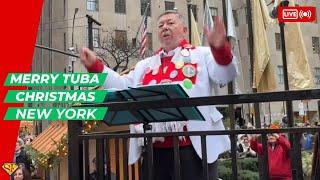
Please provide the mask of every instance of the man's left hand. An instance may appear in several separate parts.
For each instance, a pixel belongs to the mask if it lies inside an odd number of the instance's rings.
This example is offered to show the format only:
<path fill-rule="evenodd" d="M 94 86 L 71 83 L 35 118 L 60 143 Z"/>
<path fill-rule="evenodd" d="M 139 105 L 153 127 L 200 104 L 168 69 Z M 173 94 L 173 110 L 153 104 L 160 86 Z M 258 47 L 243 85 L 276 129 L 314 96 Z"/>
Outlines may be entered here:
<path fill-rule="evenodd" d="M 204 32 L 207 38 L 209 45 L 213 48 L 218 49 L 222 47 L 227 39 L 226 38 L 226 30 L 223 22 L 220 17 L 216 16 L 214 22 L 214 28 L 209 30 L 210 29 L 206 28 L 205 27 Z"/>

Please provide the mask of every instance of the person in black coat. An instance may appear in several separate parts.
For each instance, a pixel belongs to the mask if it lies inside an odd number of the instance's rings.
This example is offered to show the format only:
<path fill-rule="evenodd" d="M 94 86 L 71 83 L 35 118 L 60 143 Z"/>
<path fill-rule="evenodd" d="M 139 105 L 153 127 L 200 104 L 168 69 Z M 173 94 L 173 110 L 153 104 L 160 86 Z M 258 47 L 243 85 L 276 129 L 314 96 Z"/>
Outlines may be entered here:
<path fill-rule="evenodd" d="M 14 157 L 14 162 L 19 165 L 22 165 L 30 172 L 31 165 L 32 163 L 26 152 L 23 147 L 24 142 L 23 141 L 22 139 L 18 139 L 17 143 L 16 144 L 15 152 Z"/>

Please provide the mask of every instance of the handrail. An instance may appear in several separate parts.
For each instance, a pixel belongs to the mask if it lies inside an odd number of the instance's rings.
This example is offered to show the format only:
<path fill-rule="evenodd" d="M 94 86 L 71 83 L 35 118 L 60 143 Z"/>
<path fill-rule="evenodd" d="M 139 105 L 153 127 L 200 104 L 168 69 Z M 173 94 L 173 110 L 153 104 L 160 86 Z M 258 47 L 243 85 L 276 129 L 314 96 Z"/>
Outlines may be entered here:
<path fill-rule="evenodd" d="M 308 90 L 283 91 L 265 93 L 245 94 L 230 95 L 218 96 L 196 97 L 187 98 L 171 99 L 151 101 L 141 101 L 119 102 L 100 103 L 94 104 L 82 104 L 81 107 L 103 107 L 107 106 L 109 109 L 109 111 L 121 111 L 129 109 L 133 111 L 143 109 L 169 108 L 186 107 L 200 106 L 209 105 L 236 104 L 248 103 L 261 102 L 288 101 L 295 100 L 320 99 L 320 89 L 312 89 Z"/>
<path fill-rule="evenodd" d="M 136 134 L 130 133 L 108 134 L 95 134 L 97 133 L 89 134 L 85 134 L 79 135 L 80 138 L 84 140 L 94 138 L 94 139 L 117 138 L 127 138 L 152 137 L 156 137 L 177 136 L 191 136 L 212 135 L 221 135 L 242 134 L 258 134 L 279 133 L 294 133 L 315 132 L 320 132 L 320 127 L 313 127 L 309 128 L 293 128 L 271 129 L 255 129 L 245 130 L 241 129 L 237 130 L 228 130 L 206 131 L 193 131 L 185 132 L 155 133 L 148 133 Z"/>

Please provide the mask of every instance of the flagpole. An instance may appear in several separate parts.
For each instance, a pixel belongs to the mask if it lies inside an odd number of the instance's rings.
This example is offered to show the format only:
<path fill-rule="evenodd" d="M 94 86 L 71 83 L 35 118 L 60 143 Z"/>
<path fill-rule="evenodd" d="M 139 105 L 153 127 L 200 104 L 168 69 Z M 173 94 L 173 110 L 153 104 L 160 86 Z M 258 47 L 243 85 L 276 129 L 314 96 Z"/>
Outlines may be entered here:
<path fill-rule="evenodd" d="M 254 80 L 255 82 L 254 73 L 254 56 L 253 51 L 254 47 L 253 34 L 253 30 L 252 13 L 251 0 L 246 0 L 247 10 L 248 15 L 247 15 L 249 43 L 249 54 L 251 70 L 251 79 L 252 93 L 257 93 L 257 88 L 253 88 Z M 259 176 L 263 179 L 269 179 L 269 173 L 268 175 L 269 170 L 268 163 L 268 157 L 267 148 L 265 143 L 267 142 L 263 141 L 263 149 L 264 147 L 263 153 L 263 157 L 259 157 L 258 160 L 259 164 L 259 168 L 263 170 L 259 172 Z M 255 127 L 257 128 L 261 128 L 260 111 L 259 103 L 254 103 L 255 123 Z M 266 137 L 265 133 L 264 135 L 263 133 L 262 138 L 266 138 Z M 252 122 L 253 124 L 253 119 Z"/>
<path fill-rule="evenodd" d="M 236 142 L 237 144 L 237 139 L 235 135 L 230 135 L 231 147 L 231 152 L 233 179 L 237 180 L 238 178 L 237 159 L 237 147 Z M 233 130 L 235 129 L 235 113 L 234 106 L 233 104 L 229 104 L 229 107 L 228 107 L 230 115 L 230 129 Z M 223 18 L 226 31 L 227 32 L 228 32 L 228 28 L 227 11 L 226 0 L 222 0 Z M 231 82 L 229 82 L 227 86 L 228 90 L 228 94 L 234 94 L 234 85 L 232 80 Z M 229 41 L 229 38 L 227 34 L 226 35 L 227 41 Z"/>
<path fill-rule="evenodd" d="M 298 135 L 294 134 L 290 134 L 290 137 L 289 137 L 291 144 L 293 148 L 293 154 L 294 154 L 292 159 L 298 163 L 293 163 L 293 177 L 297 179 L 303 179 L 302 169 L 301 158 L 301 153 L 300 148 L 301 150 L 300 138 Z M 284 29 L 285 23 L 283 22 L 279 22 L 281 43 L 282 57 L 283 66 L 284 80 L 284 90 L 287 91 L 290 89 L 289 86 L 288 76 L 287 61 L 286 55 L 285 36 Z M 292 102 L 293 101 L 286 101 L 286 111 L 288 122 L 288 127 L 294 127 L 293 107 Z M 280 6 L 284 7 L 289 5 L 289 1 L 286 0 L 281 2 L 279 5 L 280 8 Z"/>
<path fill-rule="evenodd" d="M 191 41 L 192 37 L 190 36 L 192 36 L 191 27 L 191 0 L 187 0 L 187 7 L 188 19 L 188 23 L 189 37 L 189 42 L 192 43 Z"/>
<path fill-rule="evenodd" d="M 150 3 L 148 3 L 145 10 L 144 11 L 143 17 L 141 21 L 136 34 L 135 39 L 137 39 L 139 32 L 143 22 L 144 22 L 144 19 L 147 18 L 147 12 L 150 5 Z"/>
<path fill-rule="evenodd" d="M 227 33 L 228 31 L 228 24 L 227 19 L 226 4 L 226 0 L 222 0 L 222 4 L 223 14 L 223 18 L 226 30 Z"/>

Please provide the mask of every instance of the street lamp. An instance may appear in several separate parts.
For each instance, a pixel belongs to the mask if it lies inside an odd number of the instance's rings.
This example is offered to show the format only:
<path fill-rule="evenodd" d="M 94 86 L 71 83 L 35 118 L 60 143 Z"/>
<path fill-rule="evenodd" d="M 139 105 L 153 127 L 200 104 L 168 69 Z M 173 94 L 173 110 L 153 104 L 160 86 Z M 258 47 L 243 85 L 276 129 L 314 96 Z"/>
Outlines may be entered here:
<path fill-rule="evenodd" d="M 76 15 L 79 10 L 79 8 L 75 8 L 74 13 L 73 19 L 72 32 L 72 38 L 71 47 L 68 48 L 69 51 L 73 54 L 75 54 L 74 41 L 74 33 L 75 19 Z M 69 60 L 68 70 L 69 72 L 74 73 L 74 62 L 76 61 L 75 57 L 70 57 L 69 55 L 70 62 Z M 74 88 L 74 86 L 71 86 L 71 90 L 75 89 Z"/>
<path fill-rule="evenodd" d="M 74 29 L 75 21 L 75 17 L 79 9 L 80 8 L 75 8 L 73 19 L 72 32 L 72 40 L 71 47 L 74 47 Z"/>

